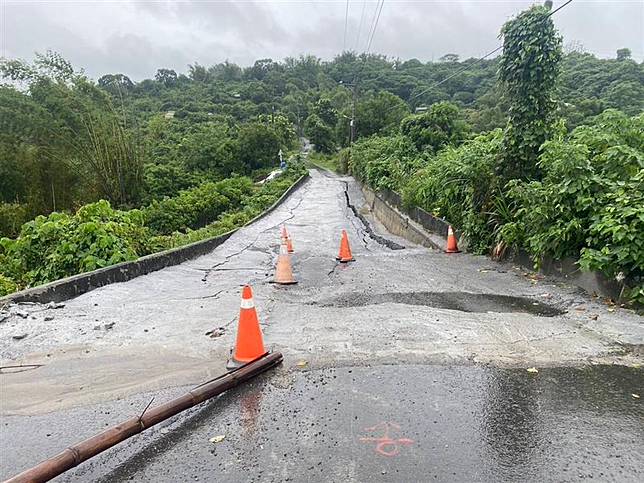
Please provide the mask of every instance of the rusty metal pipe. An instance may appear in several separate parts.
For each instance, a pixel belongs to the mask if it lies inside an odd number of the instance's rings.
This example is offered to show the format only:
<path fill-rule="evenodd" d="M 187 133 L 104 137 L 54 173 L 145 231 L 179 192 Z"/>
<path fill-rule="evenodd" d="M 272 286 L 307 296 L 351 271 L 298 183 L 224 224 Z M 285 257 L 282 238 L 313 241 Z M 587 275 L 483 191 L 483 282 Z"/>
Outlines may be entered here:
<path fill-rule="evenodd" d="M 200 385 L 194 388 L 182 396 L 147 410 L 139 417 L 135 417 L 108 429 L 88 439 L 68 448 L 57 455 L 42 462 L 36 466 L 21 473 L 9 479 L 4 483 L 45 482 L 57 476 L 136 434 L 183 411 L 222 393 L 229 389 L 258 375 L 282 362 L 282 354 L 278 353 L 266 354 L 234 371 Z"/>

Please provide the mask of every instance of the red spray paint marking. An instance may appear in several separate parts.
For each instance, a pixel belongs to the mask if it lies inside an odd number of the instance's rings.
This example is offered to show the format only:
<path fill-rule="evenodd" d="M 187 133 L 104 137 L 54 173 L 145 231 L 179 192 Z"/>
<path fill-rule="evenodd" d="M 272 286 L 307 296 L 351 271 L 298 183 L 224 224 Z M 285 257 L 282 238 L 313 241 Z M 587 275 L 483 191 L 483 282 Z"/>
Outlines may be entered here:
<path fill-rule="evenodd" d="M 372 432 L 381 430 L 384 434 L 380 437 L 362 437 L 358 439 L 363 442 L 367 442 L 376 443 L 374 451 L 381 455 L 390 457 L 398 455 L 400 451 L 400 446 L 413 444 L 413 440 L 405 438 L 392 439 L 389 435 L 390 428 L 396 431 L 400 430 L 400 426 L 395 423 L 389 422 L 382 422 L 373 427 L 365 428 L 365 431 Z"/>

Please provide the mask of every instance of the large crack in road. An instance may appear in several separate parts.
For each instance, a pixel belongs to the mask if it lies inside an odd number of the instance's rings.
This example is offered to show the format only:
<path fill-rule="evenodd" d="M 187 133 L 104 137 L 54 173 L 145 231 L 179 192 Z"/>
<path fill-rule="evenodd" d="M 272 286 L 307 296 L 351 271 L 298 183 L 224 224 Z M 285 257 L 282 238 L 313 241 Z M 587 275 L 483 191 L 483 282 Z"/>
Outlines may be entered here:
<path fill-rule="evenodd" d="M 0 374 L 2 425 L 0 429 L 0 477 L 6 477 L 107 426 L 139 413 L 154 394 L 160 403 L 191 385 L 222 373 L 234 339 L 241 284 L 252 283 L 266 345 L 285 354 L 284 368 L 139 436 L 69 473 L 62 480 L 147 481 L 223 480 L 228 481 L 416 481 L 428 478 L 467 481 L 539 479 L 558 480 L 551 471 L 591 474 L 597 479 L 637 479 L 642 410 L 634 396 L 643 386 L 641 368 L 599 369 L 603 364 L 640 365 L 642 354 L 625 347 L 641 347 L 644 340 L 641 318 L 627 310 L 608 306 L 554 280 L 533 280 L 511 266 L 491 267 L 489 259 L 463 254 L 449 256 L 413 244 L 381 230 L 353 179 L 312 170 L 310 180 L 272 213 L 237 232 L 206 256 L 122 283 L 105 286 L 55 307 L 27 303 L 8 308 L 11 314 L 0 323 L 1 365 L 34 365 L 28 371 Z M 296 250 L 291 259 L 298 286 L 281 287 L 271 284 L 281 224 L 286 224 Z M 335 261 L 342 228 L 348 232 L 356 262 L 341 265 Z M 596 440 L 596 454 L 586 455 L 577 441 Z M 384 429 L 401 444 L 377 446 Z M 618 428 L 623 437 L 610 439 L 608 428 Z M 210 436 L 225 434 L 222 444 L 209 443 Z M 592 407 L 612 408 L 602 417 Z M 585 423 L 576 427 L 569 422 L 578 416 Z"/>

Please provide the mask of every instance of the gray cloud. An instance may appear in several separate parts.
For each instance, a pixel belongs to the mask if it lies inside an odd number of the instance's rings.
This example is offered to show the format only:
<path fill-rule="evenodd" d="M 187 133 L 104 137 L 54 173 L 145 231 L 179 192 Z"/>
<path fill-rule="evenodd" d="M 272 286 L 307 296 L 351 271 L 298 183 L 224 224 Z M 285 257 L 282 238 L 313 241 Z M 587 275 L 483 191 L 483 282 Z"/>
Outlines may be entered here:
<path fill-rule="evenodd" d="M 276 59 L 310 53 L 328 60 L 343 50 L 345 1 L 237 1 L 205 0 L 179 1 L 113 0 L 91 1 L 31 1 L 1 0 L 2 28 L 1 51 L 3 56 L 30 59 L 35 51 L 56 50 L 94 77 L 107 73 L 122 72 L 137 80 L 153 76 L 158 67 L 168 67 L 184 72 L 190 62 L 208 65 L 226 60 L 248 65 L 258 58 L 270 57 Z M 529 1 L 465 1 L 404 1 L 386 0 L 371 50 L 393 57 L 414 58 L 427 61 L 451 51 L 464 57 L 480 56 L 498 45 L 498 32 L 504 21 L 533 3 Z M 613 56 L 616 48 L 631 47 L 636 60 L 644 58 L 644 2 L 638 0 L 605 2 L 576 0 L 553 18 L 566 43 L 576 42 L 601 57 Z M 361 52 L 366 46 L 369 28 L 377 5 L 376 0 L 367 0 L 359 44 L 356 44 L 363 0 L 352 0 L 349 4 L 347 47 Z M 556 7 L 564 0 L 554 1 Z"/>

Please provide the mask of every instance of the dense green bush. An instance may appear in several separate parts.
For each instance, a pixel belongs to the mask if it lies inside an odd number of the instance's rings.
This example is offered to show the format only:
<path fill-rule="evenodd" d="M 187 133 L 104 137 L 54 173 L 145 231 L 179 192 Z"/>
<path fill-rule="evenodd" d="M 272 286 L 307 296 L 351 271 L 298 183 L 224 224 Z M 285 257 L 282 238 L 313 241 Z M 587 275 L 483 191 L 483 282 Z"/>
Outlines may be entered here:
<path fill-rule="evenodd" d="M 448 102 L 439 102 L 431 106 L 427 112 L 408 116 L 401 121 L 400 127 L 401 133 L 409 138 L 419 150 L 426 150 L 433 153 L 448 145 L 457 145 L 465 139 L 470 127 L 460 118 L 460 113 L 457 106 Z"/>
<path fill-rule="evenodd" d="M 578 127 L 568 136 L 561 134 L 543 145 L 539 163 L 543 181 L 510 183 L 508 194 L 516 205 L 515 221 L 506 225 L 501 232 L 502 239 L 512 245 L 524 247 L 538 264 L 544 253 L 559 259 L 566 256 L 580 257 L 582 267 L 600 271 L 612 277 L 640 280 L 644 275 L 644 115 L 630 118 L 618 111 L 608 110 L 596 118 L 592 124 Z"/>
<path fill-rule="evenodd" d="M 144 167 L 144 195 L 142 199 L 145 204 L 151 203 L 152 201 L 174 196 L 181 191 L 197 185 L 204 180 L 195 173 L 190 172 L 180 163 L 169 162 L 164 164 L 147 163 Z"/>
<path fill-rule="evenodd" d="M 16 282 L 8 277 L 0 273 L 0 297 L 16 291 L 18 290 L 18 286 Z M 2 261 L 2 257 L 0 255 L 0 262 Z"/>
<path fill-rule="evenodd" d="M 591 223 L 586 241 L 587 246 L 581 249 L 580 265 L 585 269 L 599 270 L 621 282 L 627 277 L 627 283 L 632 284 L 628 296 L 644 306 L 644 168 L 628 182 L 619 181 L 611 183 L 611 189 L 600 199 L 601 209 L 591 217 Z"/>
<path fill-rule="evenodd" d="M 403 183 L 422 163 L 419 154 L 414 145 L 406 136 L 396 135 L 397 136 L 379 137 L 375 136 L 358 141 L 351 149 L 350 169 L 354 175 L 376 189 L 381 189 L 385 188 L 394 190 L 399 188 Z"/>
<path fill-rule="evenodd" d="M 349 172 L 349 165 L 351 157 L 351 149 L 344 149 L 339 152 L 338 156 L 337 167 L 338 172 L 342 174 Z"/>
<path fill-rule="evenodd" d="M 125 212 L 112 209 L 108 201 L 102 200 L 82 207 L 74 216 L 64 213 L 53 213 L 48 216 L 39 216 L 34 220 L 24 224 L 17 239 L 1 238 L 0 243 L 0 273 L 11 279 L 20 287 L 37 285 L 71 275 L 133 259 L 150 251 L 150 232 L 144 225 L 143 214 L 138 209 Z"/>
<path fill-rule="evenodd" d="M 19 232 L 22 225 L 31 218 L 31 211 L 27 205 L 16 203 L 6 203 L 0 202 L 0 236 L 15 237 Z"/>
<path fill-rule="evenodd" d="M 194 230 L 189 229 L 184 232 L 176 232 L 168 236 L 156 237 L 155 241 L 160 248 L 172 248 L 181 246 L 204 239 L 220 235 L 246 224 L 278 200 L 281 195 L 301 176 L 307 172 L 300 163 L 290 167 L 285 174 L 256 188 L 255 193 L 244 201 L 242 209 L 224 213 L 215 221 L 201 228 Z"/>
<path fill-rule="evenodd" d="M 253 192 L 253 185 L 249 178 L 243 177 L 225 179 L 217 183 L 207 182 L 195 188 L 182 191 L 175 197 L 154 201 L 143 210 L 146 225 L 157 234 L 166 235 L 176 231 L 199 228 L 217 219 L 218 216 L 227 211 L 237 209 L 243 200 Z"/>
<path fill-rule="evenodd" d="M 493 235 L 493 225 L 494 199 L 498 197 L 499 189 L 494 171 L 501 148 L 503 137 L 500 129 L 479 136 L 458 147 L 449 147 L 441 151 L 427 162 L 426 166 L 412 176 L 402 190 L 404 204 L 418 206 L 435 215 L 446 219 L 460 229 L 467 238 L 469 250 L 479 253 L 486 251 L 490 246 Z"/>

